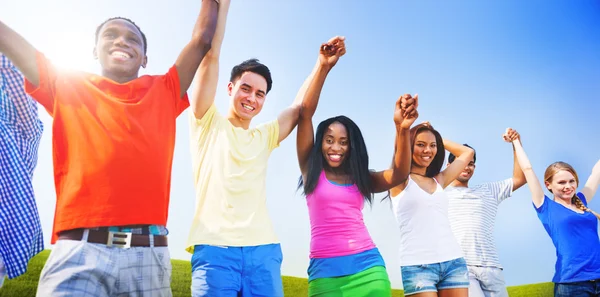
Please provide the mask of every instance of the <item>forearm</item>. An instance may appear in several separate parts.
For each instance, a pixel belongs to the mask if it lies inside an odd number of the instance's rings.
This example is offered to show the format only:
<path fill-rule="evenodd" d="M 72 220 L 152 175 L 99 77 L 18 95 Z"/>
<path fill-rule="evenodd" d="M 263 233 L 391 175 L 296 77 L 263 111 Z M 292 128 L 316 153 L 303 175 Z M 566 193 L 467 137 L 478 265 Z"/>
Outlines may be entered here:
<path fill-rule="evenodd" d="M 177 59 L 175 64 L 178 72 L 179 79 L 180 99 L 185 96 L 199 68 L 202 61 L 205 57 L 211 46 L 212 39 L 215 33 L 217 20 L 218 5 L 215 0 L 203 0 L 201 10 L 194 27 L 192 37 L 190 41 L 184 48 Z"/>
<path fill-rule="evenodd" d="M 598 176 L 600 179 L 600 160 L 598 160 L 596 164 L 594 166 L 592 170 L 592 175 Z M 600 183 L 600 180 L 599 181 Z"/>
<path fill-rule="evenodd" d="M 307 119 L 311 119 L 316 111 L 320 97 L 321 93 L 323 87 L 328 74 L 330 72 L 331 68 L 324 66 L 317 62 L 311 74 L 306 80 L 294 103 L 301 105 L 301 111 L 300 116 Z M 302 99 L 298 103 L 299 99 Z"/>
<path fill-rule="evenodd" d="M 534 172 L 531 164 L 519 140 L 518 139 L 513 141 L 514 146 L 516 155 L 519 165 L 523 172 L 532 194 L 532 198 L 535 205 L 538 207 L 543 203 L 544 196 L 542 187 Z"/>
<path fill-rule="evenodd" d="M 221 0 L 218 13 L 218 19 L 214 39 L 213 37 L 211 48 L 206 55 L 199 66 L 195 76 L 196 82 L 190 100 L 190 104 L 194 113 L 197 118 L 201 118 L 208 109 L 213 104 L 216 93 L 218 83 L 220 50 L 224 37 L 226 26 L 227 15 L 230 2 L 229 0 Z"/>
<path fill-rule="evenodd" d="M 464 154 L 467 154 L 472 151 L 471 149 L 465 146 L 452 141 L 448 139 L 443 139 L 444 149 L 456 156 L 457 158 Z"/>
<path fill-rule="evenodd" d="M 586 198 L 588 203 L 593 199 L 597 191 L 598 187 L 600 183 L 600 159 L 595 165 L 592 170 L 592 172 L 585 185 L 582 191 Z"/>
<path fill-rule="evenodd" d="M 218 6 L 217 19 L 216 28 L 214 32 L 214 36 L 212 38 L 210 49 L 206 54 L 205 59 L 218 59 L 220 55 L 221 48 L 225 33 L 226 29 L 226 25 L 229 7 L 230 5 L 230 0 L 220 0 Z M 198 26 L 193 30 L 201 30 Z M 208 0 L 202 0 L 205 1 L 210 1 Z"/>
<path fill-rule="evenodd" d="M 519 163 L 514 143 L 512 146 L 513 148 L 513 178 L 513 191 L 515 191 L 526 183 L 526 179 L 523 171 Z"/>
<path fill-rule="evenodd" d="M 213 38 L 216 34 L 216 30 L 218 19 L 218 14 L 219 6 L 218 1 L 212 0 L 201 0 L 201 8 L 200 13 L 195 23 L 192 33 L 192 43 L 197 50 L 204 50 L 206 53 L 211 48 Z"/>
<path fill-rule="evenodd" d="M 396 126 L 396 135 L 395 152 L 393 166 L 393 175 L 392 179 L 396 182 L 400 182 L 406 179 L 410 173 L 411 161 L 410 134 L 410 129 L 405 129 L 397 125 Z"/>
<path fill-rule="evenodd" d="M 310 74 L 304 82 L 297 94 L 295 99 L 290 107 L 286 108 L 279 116 L 278 119 L 280 126 L 279 142 L 286 138 L 297 125 L 301 116 L 304 120 L 311 121 L 316 109 L 321 90 L 328 72 L 329 72 L 326 68 L 317 63 Z"/>

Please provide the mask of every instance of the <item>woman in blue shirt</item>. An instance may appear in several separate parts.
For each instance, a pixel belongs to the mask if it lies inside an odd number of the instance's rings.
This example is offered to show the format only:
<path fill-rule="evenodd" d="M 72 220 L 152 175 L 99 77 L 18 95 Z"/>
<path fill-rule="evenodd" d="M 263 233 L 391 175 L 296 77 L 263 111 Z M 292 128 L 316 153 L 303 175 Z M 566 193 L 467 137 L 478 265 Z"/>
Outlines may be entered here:
<path fill-rule="evenodd" d="M 532 194 L 532 198 L 538 217 L 551 238 L 556 249 L 557 259 L 555 266 L 555 273 L 552 281 L 555 283 L 554 296 L 558 297 L 577 296 L 600 296 L 600 239 L 598 235 L 598 222 L 600 215 L 590 210 L 587 206 L 594 196 L 600 182 L 600 160 L 593 168 L 592 173 L 581 192 L 577 192 L 579 181 L 577 173 L 569 164 L 562 162 L 555 162 L 546 169 L 544 176 L 544 185 L 554 197 L 550 198 L 544 194 L 542 185 L 536 176 L 519 140 L 512 140 L 519 163 L 523 171 Z M 505 135 L 505 141 L 512 141 Z"/>

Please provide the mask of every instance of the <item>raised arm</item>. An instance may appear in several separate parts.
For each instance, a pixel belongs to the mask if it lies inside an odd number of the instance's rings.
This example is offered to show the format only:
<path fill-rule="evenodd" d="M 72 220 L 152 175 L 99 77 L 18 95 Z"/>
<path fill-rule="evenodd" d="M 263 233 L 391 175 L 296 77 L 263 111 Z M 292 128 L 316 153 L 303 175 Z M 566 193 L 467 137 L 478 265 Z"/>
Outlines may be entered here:
<path fill-rule="evenodd" d="M 418 94 L 413 99 L 410 94 L 405 94 L 399 98 L 396 104 L 394 115 L 394 119 L 396 130 L 396 138 L 392 168 L 382 171 L 372 173 L 371 176 L 373 183 L 373 188 L 375 193 L 387 191 L 401 184 L 406 181 L 410 173 L 411 164 L 410 127 L 418 117 L 417 106 L 418 108 Z"/>
<path fill-rule="evenodd" d="M 583 193 L 588 203 L 592 200 L 597 190 L 600 183 L 600 159 L 595 165 L 592 170 L 592 172 L 585 185 L 581 192 Z"/>
<path fill-rule="evenodd" d="M 20 35 L 2 22 L 0 20 L 0 53 L 4 54 L 10 60 L 11 60 L 24 76 L 28 80 L 35 86 L 39 86 L 39 75 L 36 60 L 36 49 Z"/>
<path fill-rule="evenodd" d="M 195 74 L 201 62 L 211 47 L 212 40 L 215 34 L 217 20 L 219 1 L 226 1 L 224 0 L 201 0 L 201 10 L 194 27 L 191 41 L 186 45 L 178 57 L 175 65 L 178 73 L 180 85 L 180 98 L 185 95 L 193 80 Z"/>
<path fill-rule="evenodd" d="M 513 182 L 513 192 L 520 188 L 527 182 L 524 174 L 519 164 L 516 154 L 515 148 L 513 143 L 513 155 L 514 157 L 513 174 L 512 178 Z M 511 128 L 508 128 L 503 136 L 504 140 L 512 143 L 513 141 L 518 139 L 520 142 L 520 134 L 515 130 Z"/>
<path fill-rule="evenodd" d="M 279 135 L 278 142 L 283 141 L 293 130 L 299 122 L 300 115 L 302 110 L 303 117 L 311 121 L 316 109 L 322 88 L 326 77 L 332 67 L 336 64 L 340 57 L 344 55 L 346 51 L 343 37 L 338 36 L 331 39 L 320 47 L 319 59 L 312 72 L 307 78 L 298 92 L 294 101 L 291 106 L 282 111 L 278 117 L 279 131 Z M 298 155 L 301 171 L 303 162 L 304 148 L 310 144 L 305 142 L 308 137 L 302 137 L 303 144 L 297 144 Z M 310 139 L 312 139 L 312 121 L 309 126 L 305 126 L 302 131 L 297 132 L 306 135 L 310 132 Z M 311 143 L 306 154 L 306 156 L 312 147 Z M 305 121 L 302 125 L 308 125 Z M 297 139 L 300 140 L 300 134 Z"/>
<path fill-rule="evenodd" d="M 520 166 L 523 172 L 528 184 L 530 190 L 532 195 L 532 201 L 536 208 L 538 208 L 543 204 L 544 200 L 544 194 L 542 185 L 538 179 L 526 154 L 519 139 L 514 139 L 512 143 L 515 149 L 516 155 Z"/>
<path fill-rule="evenodd" d="M 312 118 L 315 112 L 323 85 L 328 74 L 331 68 L 325 67 L 318 62 L 317 62 L 312 72 L 302 86 L 293 105 L 300 105 L 297 135 L 297 155 L 300 169 L 303 177 L 306 175 L 309 155 L 314 143 L 314 131 L 312 123 Z M 309 106 L 314 106 L 314 108 L 310 108 L 302 109 L 302 103 L 303 103 Z M 304 93 L 304 98 L 300 97 Z M 281 138 L 281 130 L 280 132 L 280 140 Z"/>
<path fill-rule="evenodd" d="M 37 106 L 35 101 L 25 93 L 23 82 L 23 77 L 16 68 L 6 56 L 0 53 L 0 108 L 3 109 L 8 106 L 13 106 L 16 108 L 6 108 L 4 112 L 10 122 L 14 121 L 19 132 L 26 137 L 35 138 L 40 138 L 43 127 L 41 122 L 38 117 Z"/>
<path fill-rule="evenodd" d="M 215 98 L 218 83 L 219 67 L 219 61 L 221 48 L 225 33 L 226 27 L 227 16 L 230 4 L 230 0 L 221 0 L 219 6 L 217 24 L 214 37 L 212 40 L 211 47 L 200 64 L 195 77 L 196 80 L 190 100 L 190 104 L 196 118 L 201 119 L 213 103 Z"/>
<path fill-rule="evenodd" d="M 472 159 L 474 155 L 474 150 L 468 147 L 454 142 L 447 139 L 443 139 L 443 143 L 446 150 L 456 156 L 456 159 L 448 166 L 436 176 L 437 181 L 445 188 L 453 181 L 457 178 L 467 165 Z"/>

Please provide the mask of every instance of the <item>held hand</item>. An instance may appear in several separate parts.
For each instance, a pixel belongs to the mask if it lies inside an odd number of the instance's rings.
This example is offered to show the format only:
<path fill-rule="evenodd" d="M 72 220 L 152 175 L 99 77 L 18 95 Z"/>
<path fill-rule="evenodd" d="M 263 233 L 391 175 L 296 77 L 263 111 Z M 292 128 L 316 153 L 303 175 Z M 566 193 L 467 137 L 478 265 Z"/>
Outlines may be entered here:
<path fill-rule="evenodd" d="M 399 126 L 404 129 L 410 129 L 411 125 L 413 124 L 418 116 L 418 110 L 417 112 L 418 102 L 418 94 L 413 97 L 409 94 L 404 94 L 397 100 L 394 115 L 394 122 Z"/>
<path fill-rule="evenodd" d="M 322 44 L 320 48 L 319 59 L 320 65 L 331 68 L 336 65 L 340 57 L 346 53 L 345 41 L 345 37 L 336 36 L 332 38 L 326 43 Z"/>
<path fill-rule="evenodd" d="M 511 128 L 507 128 L 505 132 L 502 136 L 504 141 L 511 143 L 516 140 L 520 140 L 520 134 L 515 130 Z"/>

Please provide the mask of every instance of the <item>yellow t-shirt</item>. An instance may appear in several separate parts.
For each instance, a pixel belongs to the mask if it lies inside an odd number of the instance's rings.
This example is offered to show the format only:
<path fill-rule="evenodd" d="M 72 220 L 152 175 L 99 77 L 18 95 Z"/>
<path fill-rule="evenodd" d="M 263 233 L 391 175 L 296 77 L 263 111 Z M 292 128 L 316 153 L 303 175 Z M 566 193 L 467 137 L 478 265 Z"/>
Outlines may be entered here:
<path fill-rule="evenodd" d="M 277 120 L 272 121 L 247 130 L 232 125 L 229 120 L 219 114 L 214 103 L 200 120 L 196 119 L 193 112 L 189 112 L 190 122 L 190 140 L 196 197 L 195 212 L 188 240 L 186 251 L 193 253 L 194 245 L 243 246 L 251 246 L 278 243 L 266 206 L 266 175 L 268 159 L 273 149 L 278 147 L 279 124 Z"/>

